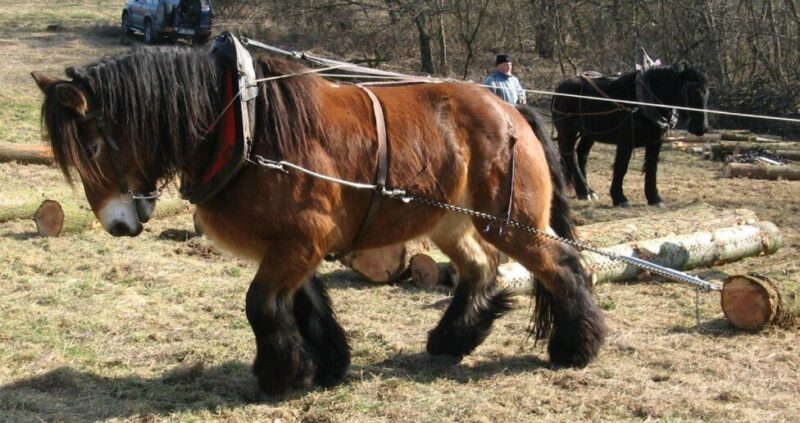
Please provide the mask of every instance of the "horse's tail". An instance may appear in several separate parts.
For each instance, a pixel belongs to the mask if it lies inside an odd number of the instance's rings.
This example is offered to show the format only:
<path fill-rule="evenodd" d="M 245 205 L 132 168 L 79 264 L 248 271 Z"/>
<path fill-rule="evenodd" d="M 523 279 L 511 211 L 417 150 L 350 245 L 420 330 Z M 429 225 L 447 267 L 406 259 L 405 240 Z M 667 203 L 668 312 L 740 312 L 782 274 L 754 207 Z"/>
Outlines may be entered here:
<path fill-rule="evenodd" d="M 530 106 L 518 105 L 517 108 L 528 122 L 542 146 L 546 157 L 552 182 L 553 193 L 551 203 L 550 226 L 558 236 L 571 240 L 576 240 L 576 235 L 572 219 L 571 211 L 565 191 L 565 183 L 561 167 L 561 162 L 555 145 L 544 129 L 544 124 L 538 112 Z M 535 342 L 541 339 L 546 339 L 551 335 L 556 317 L 555 305 L 557 302 L 553 295 L 546 289 L 541 281 L 535 278 L 532 294 L 535 306 L 529 329 L 529 333 L 533 336 Z"/>
<path fill-rule="evenodd" d="M 565 191 L 565 182 L 561 167 L 561 162 L 555 145 L 545 130 L 545 126 L 538 112 L 532 107 L 525 105 L 518 105 L 517 109 L 526 119 L 543 147 L 548 165 L 552 182 L 553 192 L 551 207 L 550 225 L 557 235 L 570 240 L 575 240 L 576 236 L 572 220 L 571 210 L 569 204 Z"/>

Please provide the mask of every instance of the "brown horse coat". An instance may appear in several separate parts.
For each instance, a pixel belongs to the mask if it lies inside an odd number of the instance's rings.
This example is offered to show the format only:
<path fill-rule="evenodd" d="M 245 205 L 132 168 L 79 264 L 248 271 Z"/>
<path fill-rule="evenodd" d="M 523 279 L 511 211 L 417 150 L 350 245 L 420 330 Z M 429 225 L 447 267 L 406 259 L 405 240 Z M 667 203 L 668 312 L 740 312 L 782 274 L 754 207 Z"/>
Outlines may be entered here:
<path fill-rule="evenodd" d="M 351 360 L 346 335 L 336 320 L 325 286 L 311 275 L 326 253 L 349 249 L 363 221 L 373 193 L 348 188 L 295 171 L 283 172 L 250 164 L 215 197 L 198 206 L 196 216 L 205 233 L 227 249 L 260 263 L 247 295 L 246 313 L 257 340 L 254 370 L 264 393 L 280 393 L 292 388 L 339 383 Z M 219 64 L 203 53 L 177 49 L 142 50 L 67 73 L 73 80 L 61 80 L 33 73 L 44 93 L 43 120 L 57 161 L 68 176 L 71 166 L 80 172 L 89 202 L 106 229 L 114 235 L 138 235 L 152 210 L 147 200 L 123 201 L 127 190 L 153 190 L 157 182 L 178 173 L 189 180 L 203 174 L 212 146 L 198 127 L 208 126 L 222 108 L 219 94 Z M 572 237 L 568 206 L 562 192 L 556 156 L 532 110 L 512 108 L 485 89 L 465 83 L 430 83 L 372 89 L 383 107 L 388 135 L 388 188 L 502 217 L 511 199 L 511 218 L 544 231 L 552 220 L 561 236 Z M 590 285 L 574 248 L 514 228 L 501 228 L 476 218 L 413 202 L 383 199 L 375 221 L 357 248 L 374 248 L 428 235 L 453 262 L 460 280 L 453 299 L 439 324 L 429 333 L 428 352 L 460 356 L 471 353 L 490 333 L 493 320 L 511 308 L 510 294 L 494 286 L 497 248 L 505 252 L 537 275 L 535 337 L 550 337 L 549 354 L 554 364 L 584 366 L 596 356 L 605 334 L 602 315 L 590 296 Z M 362 89 L 300 74 L 308 70 L 294 63 L 263 57 L 255 61 L 258 77 L 280 77 L 260 83 L 252 155 L 274 160 L 284 160 L 319 173 L 351 181 L 369 183 L 374 179 L 378 145 L 371 101 Z M 514 196 L 510 196 L 512 149 L 515 153 Z"/>

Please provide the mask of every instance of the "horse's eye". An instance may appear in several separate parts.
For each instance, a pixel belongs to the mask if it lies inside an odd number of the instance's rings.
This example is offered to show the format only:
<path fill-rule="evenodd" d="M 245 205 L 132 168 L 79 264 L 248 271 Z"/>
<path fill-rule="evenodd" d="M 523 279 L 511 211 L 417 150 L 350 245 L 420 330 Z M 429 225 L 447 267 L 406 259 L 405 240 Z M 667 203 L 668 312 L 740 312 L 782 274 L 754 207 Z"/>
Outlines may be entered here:
<path fill-rule="evenodd" d="M 86 149 L 91 159 L 96 159 L 99 154 L 100 154 L 101 150 L 101 144 L 102 144 L 99 140 L 95 140 L 93 141 L 85 144 Z"/>

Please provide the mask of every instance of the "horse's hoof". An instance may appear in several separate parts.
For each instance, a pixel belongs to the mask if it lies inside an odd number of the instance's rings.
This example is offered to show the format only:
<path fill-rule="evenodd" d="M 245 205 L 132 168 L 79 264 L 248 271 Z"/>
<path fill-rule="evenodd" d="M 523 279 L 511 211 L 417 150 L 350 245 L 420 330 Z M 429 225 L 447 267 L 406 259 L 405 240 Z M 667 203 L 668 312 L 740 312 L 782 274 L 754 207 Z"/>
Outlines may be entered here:
<path fill-rule="evenodd" d="M 616 205 L 619 208 L 630 208 L 630 205 L 628 201 L 624 201 Z"/>
<path fill-rule="evenodd" d="M 651 207 L 658 208 L 664 208 L 666 207 L 662 200 L 660 202 L 649 204 Z"/>

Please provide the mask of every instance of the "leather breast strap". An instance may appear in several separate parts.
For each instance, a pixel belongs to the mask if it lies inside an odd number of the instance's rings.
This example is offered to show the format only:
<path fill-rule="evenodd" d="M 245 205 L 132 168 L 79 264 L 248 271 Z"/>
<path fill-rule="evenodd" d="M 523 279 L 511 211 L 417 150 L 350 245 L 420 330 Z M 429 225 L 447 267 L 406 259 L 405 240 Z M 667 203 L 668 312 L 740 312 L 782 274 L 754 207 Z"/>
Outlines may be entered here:
<path fill-rule="evenodd" d="M 374 181 L 375 189 L 372 194 L 371 200 L 366 214 L 359 230 L 348 248 L 343 251 L 326 255 L 326 260 L 332 261 L 340 259 L 351 252 L 360 244 L 364 237 L 369 231 L 374 221 L 383 196 L 382 192 L 385 187 L 388 167 L 388 149 L 386 125 L 383 109 L 377 96 L 369 89 L 360 85 L 356 85 L 365 92 L 371 101 L 375 122 L 378 142 L 376 171 Z"/>

